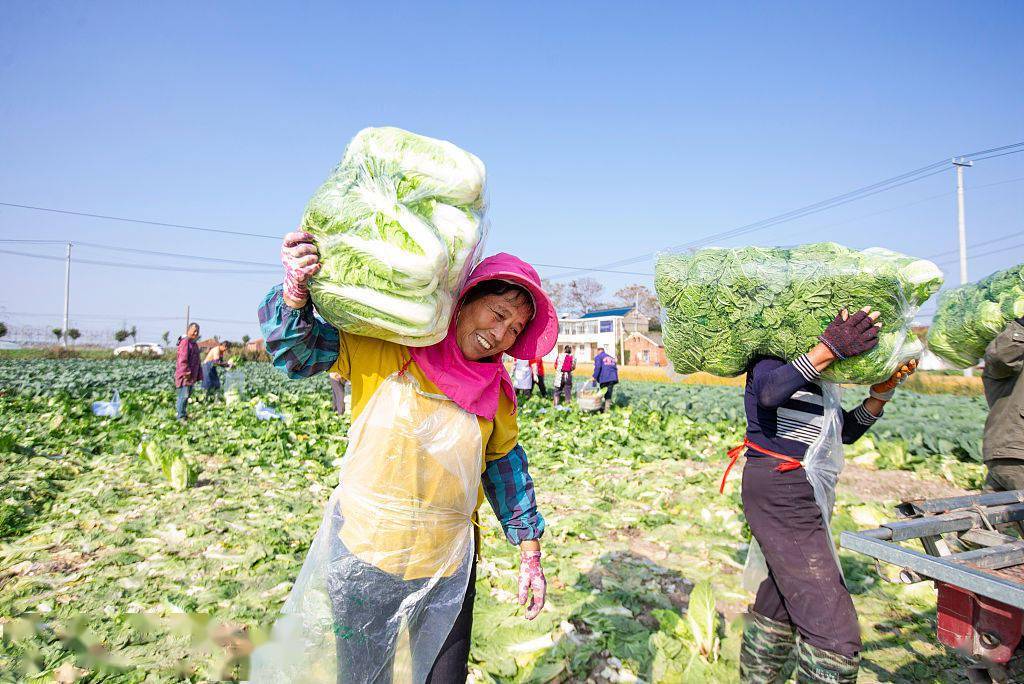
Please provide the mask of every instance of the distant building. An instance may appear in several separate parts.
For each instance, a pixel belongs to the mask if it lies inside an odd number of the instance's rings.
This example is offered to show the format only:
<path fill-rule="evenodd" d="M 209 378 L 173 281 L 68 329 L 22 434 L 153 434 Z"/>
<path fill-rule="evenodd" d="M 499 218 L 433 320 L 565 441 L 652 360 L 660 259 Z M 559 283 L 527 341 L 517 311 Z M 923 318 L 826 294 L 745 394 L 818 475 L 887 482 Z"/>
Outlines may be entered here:
<path fill-rule="evenodd" d="M 663 343 L 662 334 L 658 332 L 647 331 L 645 332 L 634 332 L 628 333 L 625 342 L 625 356 L 624 361 L 625 365 L 646 366 L 655 366 L 662 367 L 667 365 L 667 360 Z"/>
<path fill-rule="evenodd" d="M 209 350 L 219 345 L 221 343 L 215 338 L 206 338 L 197 343 L 200 350 L 205 351 Z"/>
<path fill-rule="evenodd" d="M 244 350 L 248 352 L 258 352 L 264 350 L 264 343 L 265 343 L 263 338 L 259 338 L 254 340 L 251 340 L 244 345 Z"/>
<path fill-rule="evenodd" d="M 572 347 L 576 361 L 589 362 L 596 356 L 598 347 L 602 347 L 622 361 L 627 337 L 634 332 L 648 333 L 650 326 L 650 319 L 631 306 L 594 311 L 577 318 L 567 318 L 559 321 L 559 331 L 557 347 L 547 356 L 550 360 L 567 345 Z"/>

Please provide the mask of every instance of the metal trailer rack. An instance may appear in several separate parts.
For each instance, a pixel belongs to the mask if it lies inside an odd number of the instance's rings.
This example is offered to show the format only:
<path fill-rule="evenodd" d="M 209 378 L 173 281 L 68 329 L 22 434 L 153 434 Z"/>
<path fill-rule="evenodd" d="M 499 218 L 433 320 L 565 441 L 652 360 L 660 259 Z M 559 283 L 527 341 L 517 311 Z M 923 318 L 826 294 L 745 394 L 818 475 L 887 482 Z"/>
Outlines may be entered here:
<path fill-rule="evenodd" d="M 934 580 L 937 590 L 937 637 L 940 642 L 973 659 L 976 664 L 967 673 L 973 682 L 1008 682 L 1005 666 L 1021 643 L 1024 630 L 1024 539 L 1003 533 L 1015 528 L 1024 533 L 1024 489 L 1006 492 L 904 502 L 897 506 L 898 520 L 873 529 L 856 532 L 843 532 L 840 537 L 841 547 L 899 567 L 898 581 L 906 584 Z M 923 552 L 900 544 L 919 539 Z"/>

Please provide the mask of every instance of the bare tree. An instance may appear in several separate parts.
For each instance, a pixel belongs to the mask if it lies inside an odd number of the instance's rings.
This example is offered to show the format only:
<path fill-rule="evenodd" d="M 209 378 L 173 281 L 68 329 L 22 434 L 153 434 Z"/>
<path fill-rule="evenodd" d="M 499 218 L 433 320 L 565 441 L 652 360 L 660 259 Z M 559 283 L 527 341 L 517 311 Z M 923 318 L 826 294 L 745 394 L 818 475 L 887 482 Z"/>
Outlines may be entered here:
<path fill-rule="evenodd" d="M 541 282 L 542 287 L 549 297 L 557 310 L 565 308 L 568 304 L 568 299 L 567 295 L 568 287 L 564 282 L 554 282 L 546 279 Z"/>
<path fill-rule="evenodd" d="M 641 284 L 631 284 L 619 290 L 615 293 L 615 297 L 625 306 L 637 306 L 641 313 L 652 319 L 659 319 L 661 312 L 660 305 L 656 296 L 649 288 Z"/>
<path fill-rule="evenodd" d="M 594 278 L 586 277 L 579 279 L 575 279 L 570 282 L 567 288 L 567 305 L 579 314 L 585 314 L 600 307 L 601 297 L 605 287 Z"/>
<path fill-rule="evenodd" d="M 81 332 L 76 328 L 71 328 L 66 331 L 68 336 L 73 342 L 81 337 Z"/>

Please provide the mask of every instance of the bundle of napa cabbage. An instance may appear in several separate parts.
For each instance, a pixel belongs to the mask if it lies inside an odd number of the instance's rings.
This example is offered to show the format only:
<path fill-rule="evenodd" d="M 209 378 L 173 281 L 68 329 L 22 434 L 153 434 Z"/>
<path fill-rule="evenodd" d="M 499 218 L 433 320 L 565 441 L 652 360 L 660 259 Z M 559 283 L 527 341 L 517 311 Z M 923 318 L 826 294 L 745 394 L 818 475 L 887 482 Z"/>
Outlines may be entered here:
<path fill-rule="evenodd" d="M 920 356 L 924 348 L 909 329 L 918 307 L 940 288 L 943 274 L 933 262 L 878 248 L 858 251 L 833 243 L 815 243 L 788 248 L 749 247 L 730 249 L 705 249 L 692 254 L 665 254 L 656 263 L 655 285 L 664 313 L 663 330 L 667 356 L 678 373 L 702 371 L 725 377 L 743 374 L 752 359 L 763 354 L 790 360 L 814 347 L 819 335 L 842 307 L 854 311 L 868 305 L 880 313 L 879 344 L 870 352 L 832 364 L 822 375 L 832 382 L 867 384 L 887 378 L 901 362 Z"/>
<path fill-rule="evenodd" d="M 329 323 L 352 333 L 418 346 L 433 344 L 445 336 L 458 290 L 479 255 L 483 236 L 485 168 L 478 158 L 448 142 L 425 137 L 395 128 L 368 128 L 355 135 L 341 161 L 307 205 L 301 227 L 315 237 L 323 267 L 309 285 L 315 308 Z"/>
<path fill-rule="evenodd" d="M 1024 263 L 992 274 L 976 283 L 968 284 L 947 291 L 941 295 L 927 338 L 929 350 L 959 368 L 966 368 L 977 364 L 984 354 L 988 344 L 1013 320 L 1024 316 Z"/>

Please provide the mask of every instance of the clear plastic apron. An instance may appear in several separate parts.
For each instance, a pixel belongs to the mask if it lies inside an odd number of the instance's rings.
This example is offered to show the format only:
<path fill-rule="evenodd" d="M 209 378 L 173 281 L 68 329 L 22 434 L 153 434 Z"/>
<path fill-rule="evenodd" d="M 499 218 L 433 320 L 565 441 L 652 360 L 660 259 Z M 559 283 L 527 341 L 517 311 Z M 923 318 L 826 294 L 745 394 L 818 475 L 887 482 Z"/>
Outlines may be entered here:
<path fill-rule="evenodd" d="M 461 609 L 473 563 L 474 535 L 472 516 L 476 508 L 483 462 L 481 435 L 477 418 L 443 396 L 422 392 L 416 380 L 401 370 L 384 380 L 349 430 L 349 445 L 341 466 L 339 485 L 333 493 L 298 578 L 267 643 L 252 653 L 250 681 L 271 684 L 287 683 L 424 682 Z"/>
<path fill-rule="evenodd" d="M 822 392 L 824 414 L 821 432 L 816 439 L 808 448 L 802 463 L 802 468 L 813 490 L 815 500 L 821 512 L 824 525 L 831 541 L 830 523 L 835 501 L 836 486 L 844 464 L 844 453 L 842 441 L 842 407 L 841 403 L 842 389 L 840 385 L 824 381 L 819 381 Z M 743 587 L 749 591 L 756 592 L 761 584 L 768 576 L 767 564 L 757 540 L 752 537 L 743 574 Z M 841 575 L 842 570 L 834 542 L 830 546 Z"/>

